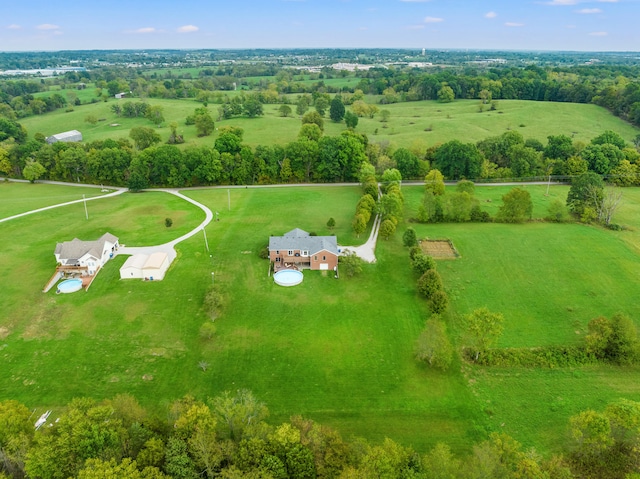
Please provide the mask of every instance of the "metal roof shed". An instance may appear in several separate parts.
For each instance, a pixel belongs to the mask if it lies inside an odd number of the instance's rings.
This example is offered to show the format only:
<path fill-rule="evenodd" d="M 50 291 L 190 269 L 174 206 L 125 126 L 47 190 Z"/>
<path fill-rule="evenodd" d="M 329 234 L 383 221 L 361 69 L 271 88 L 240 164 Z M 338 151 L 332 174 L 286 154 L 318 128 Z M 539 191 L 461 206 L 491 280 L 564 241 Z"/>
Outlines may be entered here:
<path fill-rule="evenodd" d="M 78 142 L 82 141 L 82 134 L 77 130 L 72 130 L 66 132 L 55 134 L 46 138 L 46 142 L 50 144 L 58 142 Z"/>

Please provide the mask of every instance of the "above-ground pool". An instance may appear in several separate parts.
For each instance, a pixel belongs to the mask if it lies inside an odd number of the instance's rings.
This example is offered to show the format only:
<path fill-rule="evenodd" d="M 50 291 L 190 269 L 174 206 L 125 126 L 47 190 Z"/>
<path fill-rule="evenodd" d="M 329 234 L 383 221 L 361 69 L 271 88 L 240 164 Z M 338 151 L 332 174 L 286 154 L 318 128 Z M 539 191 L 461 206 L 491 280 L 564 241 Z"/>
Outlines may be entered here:
<path fill-rule="evenodd" d="M 59 283 L 57 289 L 57 293 L 70 293 L 78 291 L 82 288 L 82 279 L 69 279 Z"/>
<path fill-rule="evenodd" d="M 276 284 L 283 286 L 294 286 L 300 284 L 303 280 L 303 273 L 299 271 L 295 270 L 282 270 L 275 273 L 273 277 Z"/>

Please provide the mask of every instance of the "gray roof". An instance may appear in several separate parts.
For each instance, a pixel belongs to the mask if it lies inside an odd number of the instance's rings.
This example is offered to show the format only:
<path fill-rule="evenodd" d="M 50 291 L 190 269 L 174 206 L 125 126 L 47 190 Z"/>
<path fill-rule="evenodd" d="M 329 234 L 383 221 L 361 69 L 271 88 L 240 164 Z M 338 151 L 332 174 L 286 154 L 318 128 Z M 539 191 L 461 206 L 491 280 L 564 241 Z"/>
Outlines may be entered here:
<path fill-rule="evenodd" d="M 60 260 L 68 261 L 71 260 L 78 260 L 88 253 L 94 257 L 100 259 L 104 250 L 105 241 L 107 241 L 113 244 L 117 243 L 118 238 L 108 232 L 95 241 L 83 241 L 75 237 L 72 241 L 57 243 L 54 254 L 59 255 Z"/>
<path fill-rule="evenodd" d="M 45 139 L 50 143 L 59 141 L 63 142 L 78 141 L 82 141 L 82 134 L 77 130 L 73 130 L 69 131 L 51 135 Z"/>
<path fill-rule="evenodd" d="M 269 250 L 306 250 L 311 255 L 315 254 L 320 251 L 325 250 L 338 256 L 337 240 L 336 236 L 311 236 L 305 231 L 297 228 L 286 233 L 282 236 L 271 236 L 269 242 Z"/>

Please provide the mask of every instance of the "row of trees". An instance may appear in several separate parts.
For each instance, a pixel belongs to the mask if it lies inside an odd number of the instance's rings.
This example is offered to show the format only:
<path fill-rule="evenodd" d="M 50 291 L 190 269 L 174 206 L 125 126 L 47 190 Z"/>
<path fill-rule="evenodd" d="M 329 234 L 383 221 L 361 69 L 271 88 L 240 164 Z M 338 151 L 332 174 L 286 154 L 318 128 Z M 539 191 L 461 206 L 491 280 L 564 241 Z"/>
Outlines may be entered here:
<path fill-rule="evenodd" d="M 220 184 L 256 184 L 310 182 L 331 182 L 356 181 L 361 165 L 367 161 L 366 151 L 367 137 L 347 130 L 338 136 L 324 136 L 317 125 L 304 125 L 297 140 L 284 146 L 259 146 L 253 149 L 243 143 L 243 130 L 235 127 L 220 128 L 213 146 L 179 148 L 172 145 L 160 145 L 161 139 L 155 129 L 143 127 L 133 128 L 130 133 L 131 140 L 109 140 L 78 144 L 62 143 L 46 144 L 42 136 L 28 141 L 25 129 L 14 121 L 0 119 L 0 174 L 22 177 L 26 166 L 38 164 L 39 175 L 28 179 L 44 179 L 124 186 L 128 185 L 134 189 L 150 186 L 170 186 L 177 187 Z M 208 113 L 196 111 L 192 119 L 204 136 L 213 129 L 213 121 Z M 169 142 L 179 144 L 174 124 Z"/>
<path fill-rule="evenodd" d="M 636 454 L 640 444 L 640 403 L 622 399 L 611 403 L 603 411 L 585 410 L 569 419 L 570 436 L 565 447 L 565 454 L 544 458 L 533 449 L 527 449 L 506 434 L 492 433 L 466 455 L 456 456 L 446 444 L 440 443 L 422 455 L 387 438 L 381 444 L 371 444 L 361 439 L 347 441 L 335 430 L 298 416 L 275 427 L 267 424 L 268 408 L 247 390 L 241 390 L 234 394 L 225 393 L 205 402 L 186 397 L 173 403 L 162 420 L 151 415 L 130 396 L 124 395 L 100 402 L 84 398 L 73 400 L 50 426 L 34 431 L 32 413 L 25 405 L 13 400 L 0 401 L 0 478 L 56 479 L 61 478 L 96 479 L 111 477 L 126 479 L 264 478 L 295 479 L 371 478 L 468 479 L 483 477 L 511 479 L 532 478 L 624 478 L 640 472 Z M 433 318 L 430 324 L 440 324 Z"/>
<path fill-rule="evenodd" d="M 143 150 L 154 147 L 147 155 L 161 163 L 169 150 L 176 172 L 172 184 L 149 182 L 152 186 L 189 186 L 225 183 L 240 184 L 355 181 L 362 163 L 372 165 L 371 175 L 381 177 L 385 171 L 397 170 L 403 179 L 424 178 L 433 167 L 442 173 L 443 179 L 508 177 L 512 175 L 564 175 L 577 176 L 590 170 L 608 176 L 612 182 L 624 186 L 640 184 L 640 153 L 629 145 L 615 132 L 607 131 L 595 138 L 587 145 L 578 143 L 563 135 L 550 136 L 547 146 L 533 140 L 525 140 L 520 133 L 510 131 L 474 144 L 465 144 L 455 140 L 427 149 L 418 145 L 414 148 L 394 148 L 387 144 L 369 143 L 367 136 L 348 130 L 337 136 L 323 137 L 324 120 L 316 110 L 303 114 L 301 127 L 297 140 L 284 145 L 258 146 L 254 149 L 242 143 L 242 130 L 234 127 L 221 128 L 213 146 L 219 155 L 229 153 L 231 157 L 220 158 L 225 174 L 212 174 L 205 177 L 183 169 L 181 157 L 188 154 L 186 150 L 173 151 L 157 146 L 162 140 L 158 132 L 150 128 L 136 127 L 129 132 L 136 148 L 124 140 L 95 142 L 71 145 L 46 145 L 41 134 L 30 140 L 25 129 L 17 121 L 0 118 L 0 173 L 20 177 L 27 162 L 38 162 L 44 169 L 42 179 L 77 180 L 92 183 L 105 183 L 111 180 L 103 174 L 96 175 L 95 170 L 120 170 L 109 175 L 118 181 L 115 185 L 126 185 L 131 174 L 128 161 L 119 161 L 116 166 L 105 157 L 104 164 L 89 166 L 83 158 L 105 148 L 120 149 L 116 156 L 132 158 Z M 164 121 L 162 106 L 127 101 L 113 106 L 122 116 L 144 116 L 156 123 Z M 186 124 L 195 124 L 198 136 L 206 136 L 215 132 L 215 123 L 207 107 L 200 107 L 186 118 Z M 73 148 L 80 164 L 72 166 L 73 174 L 64 173 L 64 166 L 54 168 L 59 153 Z M 177 123 L 171 123 L 168 144 L 182 143 L 184 139 L 177 132 Z"/>

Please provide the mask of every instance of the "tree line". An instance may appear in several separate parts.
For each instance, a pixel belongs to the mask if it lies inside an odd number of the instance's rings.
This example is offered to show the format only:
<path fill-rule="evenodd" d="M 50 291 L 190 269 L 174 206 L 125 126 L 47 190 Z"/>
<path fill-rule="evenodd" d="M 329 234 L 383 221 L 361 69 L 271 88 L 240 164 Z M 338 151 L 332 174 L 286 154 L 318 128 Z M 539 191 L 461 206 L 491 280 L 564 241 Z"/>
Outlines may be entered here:
<path fill-rule="evenodd" d="M 177 148 L 175 144 L 184 142 L 184 138 L 177 134 L 177 122 L 170 123 L 170 136 L 164 140 L 153 128 L 133 127 L 129 137 L 81 143 L 46 143 L 43 135 L 37 133 L 33 139 L 17 120 L 0 118 L 0 174 L 32 180 L 42 179 L 128 186 L 135 190 L 150 187 L 180 187 L 223 184 L 257 184 L 358 181 L 362 165 L 371 167 L 370 175 L 380 179 L 386 171 L 397 171 L 401 179 L 423 179 L 434 168 L 447 180 L 543 177 L 550 175 L 575 177 L 587 172 L 593 172 L 608 178 L 614 185 L 627 186 L 640 184 L 640 134 L 632 146 L 614 131 L 605 131 L 586 144 L 564 135 L 550 135 L 546 145 L 536 139 L 525 139 L 519 132 L 511 131 L 473 143 L 463 143 L 456 139 L 427 149 L 421 146 L 397 148 L 385 143 L 371 143 L 366 135 L 349 128 L 336 136 L 324 136 L 324 116 L 317 110 L 305 111 L 297 139 L 285 145 L 259 145 L 253 148 L 243 142 L 243 129 L 231 126 L 221 127 L 211 146 Z M 143 102 L 128 102 L 113 104 L 114 113 L 125 116 L 144 116 L 155 124 L 165 121 L 161 107 Z M 208 108 L 203 105 L 185 119 L 185 123 L 195 124 L 198 136 L 209 136 L 215 129 L 215 121 Z M 342 122 L 348 115 L 338 95 L 325 104 L 333 121 Z"/>
<path fill-rule="evenodd" d="M 464 454 L 454 454 L 448 444 L 440 443 L 423 454 L 388 438 L 378 444 L 361 439 L 344 439 L 338 431 L 300 416 L 278 425 L 268 424 L 268 408 L 247 389 L 203 400 L 187 396 L 172 403 L 161 417 L 146 410 L 129 394 L 101 401 L 85 398 L 74 399 L 59 412 L 54 413 L 47 424 L 35 429 L 32 411 L 16 400 L 0 401 L 0 479 L 68 479 L 102 479 L 106 478 L 139 479 L 253 478 L 258 479 L 362 479 L 375 477 L 389 479 L 471 479 L 483 477 L 511 479 L 631 478 L 640 472 L 637 457 L 640 440 L 640 403 L 622 399 L 608 404 L 603 411 L 585 410 L 571 417 L 567 426 L 570 433 L 562 450 L 547 458 L 503 433 L 488 432 L 482 442 L 468 445 Z"/>

